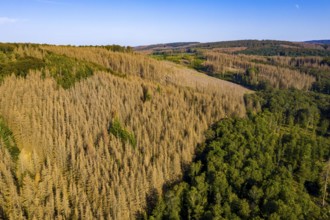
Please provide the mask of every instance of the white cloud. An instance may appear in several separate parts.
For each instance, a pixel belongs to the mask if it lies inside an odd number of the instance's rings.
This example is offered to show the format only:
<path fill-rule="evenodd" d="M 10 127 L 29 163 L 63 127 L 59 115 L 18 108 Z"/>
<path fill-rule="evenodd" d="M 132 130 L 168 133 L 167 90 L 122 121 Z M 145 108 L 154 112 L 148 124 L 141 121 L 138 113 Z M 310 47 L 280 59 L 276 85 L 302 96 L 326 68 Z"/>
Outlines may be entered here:
<path fill-rule="evenodd" d="M 6 17 L 0 17 L 0 25 L 4 24 L 8 24 L 15 23 L 19 20 L 18 19 Z"/>

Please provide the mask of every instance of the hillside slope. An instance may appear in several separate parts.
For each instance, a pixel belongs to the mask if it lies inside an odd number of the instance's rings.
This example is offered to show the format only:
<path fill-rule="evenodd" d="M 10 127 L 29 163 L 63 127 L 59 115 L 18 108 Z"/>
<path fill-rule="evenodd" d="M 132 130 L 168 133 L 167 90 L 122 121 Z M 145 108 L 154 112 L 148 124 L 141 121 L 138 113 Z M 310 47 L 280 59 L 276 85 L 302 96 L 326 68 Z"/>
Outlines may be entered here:
<path fill-rule="evenodd" d="M 143 52 L 158 60 L 165 60 L 191 68 L 210 76 L 227 80 L 244 86 L 251 89 L 258 90 L 267 88 L 284 89 L 292 88 L 302 90 L 310 90 L 326 94 L 330 94 L 330 51 L 325 45 L 321 45 L 280 41 L 271 41 L 267 40 L 263 41 L 249 40 L 243 41 L 234 41 L 207 43 L 192 45 L 186 45 L 179 48 L 153 48 Z"/>
<path fill-rule="evenodd" d="M 10 69 L 1 69 L 0 104 L 0 114 L 6 129 L 1 129 L 0 144 L 1 159 L 0 164 L 0 218 L 9 219 L 52 219 L 56 218 L 73 219 L 132 219 L 140 211 L 145 209 L 149 193 L 155 191 L 161 193 L 164 183 L 175 181 L 182 175 L 182 169 L 192 161 L 196 145 L 203 140 L 203 133 L 210 124 L 224 117 L 245 115 L 243 95 L 250 92 L 240 86 L 209 77 L 171 63 L 160 62 L 138 54 L 113 52 L 104 48 L 84 47 L 60 47 L 41 45 L 10 45 L 11 50 L 1 50 L 2 64 Z M 31 66 L 27 60 L 38 59 L 40 66 Z"/>

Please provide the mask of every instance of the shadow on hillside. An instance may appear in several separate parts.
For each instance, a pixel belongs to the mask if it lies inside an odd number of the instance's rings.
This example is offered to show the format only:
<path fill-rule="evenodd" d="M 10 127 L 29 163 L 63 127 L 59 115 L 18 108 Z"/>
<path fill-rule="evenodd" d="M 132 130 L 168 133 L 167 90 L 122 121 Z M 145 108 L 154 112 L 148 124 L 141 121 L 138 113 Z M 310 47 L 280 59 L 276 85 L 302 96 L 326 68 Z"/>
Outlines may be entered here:
<path fill-rule="evenodd" d="M 140 220 L 144 220 L 148 219 L 148 216 L 150 216 L 157 205 L 159 201 L 162 197 L 156 188 L 151 188 L 153 189 L 150 189 L 146 197 L 146 206 L 145 210 L 137 211 L 135 214 L 135 219 Z M 163 185 L 162 190 L 163 195 L 175 186 L 181 182 L 186 179 L 187 173 L 190 167 L 188 163 L 185 163 L 181 165 L 183 177 L 175 180 L 165 182 Z"/>

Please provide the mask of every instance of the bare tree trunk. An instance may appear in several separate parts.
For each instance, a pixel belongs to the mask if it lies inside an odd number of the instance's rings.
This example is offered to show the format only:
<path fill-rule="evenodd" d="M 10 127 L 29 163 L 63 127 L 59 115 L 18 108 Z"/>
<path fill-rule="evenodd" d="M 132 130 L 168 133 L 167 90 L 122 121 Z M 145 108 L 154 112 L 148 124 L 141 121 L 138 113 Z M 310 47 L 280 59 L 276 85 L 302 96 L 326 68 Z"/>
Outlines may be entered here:
<path fill-rule="evenodd" d="M 328 179 L 330 167 L 330 159 L 329 159 L 327 164 L 326 167 L 326 173 L 324 186 L 324 190 L 322 202 L 322 206 L 325 206 L 325 199 L 327 195 L 327 191 Z"/>

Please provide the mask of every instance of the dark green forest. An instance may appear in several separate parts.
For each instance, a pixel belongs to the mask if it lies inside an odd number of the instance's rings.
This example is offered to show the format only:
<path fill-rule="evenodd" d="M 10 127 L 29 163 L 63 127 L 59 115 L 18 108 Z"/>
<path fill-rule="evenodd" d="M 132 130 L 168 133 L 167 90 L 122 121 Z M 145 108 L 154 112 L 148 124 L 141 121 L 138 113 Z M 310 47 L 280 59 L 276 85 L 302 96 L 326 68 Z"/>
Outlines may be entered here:
<path fill-rule="evenodd" d="M 207 141 L 197 147 L 195 161 L 187 170 L 183 181 L 173 185 L 158 202 L 150 214 L 150 219 L 326 219 L 330 218 L 327 176 L 329 175 L 330 163 L 330 145 L 329 132 L 330 110 L 330 97 L 315 93 L 292 90 L 285 91 L 274 90 L 259 92 L 245 97 L 249 113 L 247 118 L 232 118 L 224 119 L 215 124 L 205 134 Z"/>

